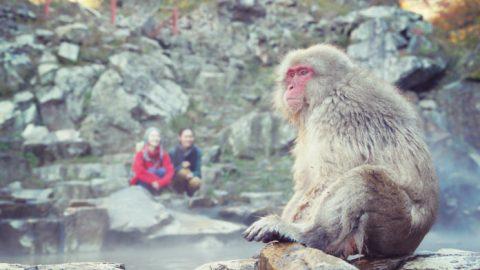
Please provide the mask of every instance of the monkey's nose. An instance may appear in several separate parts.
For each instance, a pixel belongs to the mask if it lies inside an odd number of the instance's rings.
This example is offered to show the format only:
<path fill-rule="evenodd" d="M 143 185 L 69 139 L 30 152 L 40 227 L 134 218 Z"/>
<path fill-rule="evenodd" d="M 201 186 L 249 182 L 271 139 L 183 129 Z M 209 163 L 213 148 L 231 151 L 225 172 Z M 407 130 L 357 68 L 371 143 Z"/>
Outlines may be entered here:
<path fill-rule="evenodd" d="M 289 92 L 291 90 L 293 90 L 294 86 L 293 85 L 289 85 L 288 88 Z"/>

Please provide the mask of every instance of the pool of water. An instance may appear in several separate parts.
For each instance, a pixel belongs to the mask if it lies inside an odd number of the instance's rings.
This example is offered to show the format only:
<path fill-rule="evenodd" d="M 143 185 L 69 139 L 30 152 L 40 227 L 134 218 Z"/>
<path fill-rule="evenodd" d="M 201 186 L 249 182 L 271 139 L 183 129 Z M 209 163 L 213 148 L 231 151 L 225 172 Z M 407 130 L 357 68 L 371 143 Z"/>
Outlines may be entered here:
<path fill-rule="evenodd" d="M 201 240 L 195 240 L 195 242 L 184 240 L 182 242 L 174 241 L 168 241 L 147 245 L 120 246 L 99 252 L 87 253 L 63 254 L 37 256 L 39 255 L 11 257 L 0 257 L 1 262 L 28 264 L 49 264 L 69 262 L 103 261 L 124 263 L 128 270 L 172 270 L 193 269 L 205 263 L 216 261 L 249 258 L 257 254 L 263 246 L 263 244 L 251 243 L 244 240 L 239 237 L 223 242 L 212 237 Z M 480 251 L 480 236 L 471 237 L 473 235 L 466 234 L 438 232 L 430 232 L 417 250 L 426 250 L 435 251 L 441 248 L 454 248 L 475 251 Z"/>

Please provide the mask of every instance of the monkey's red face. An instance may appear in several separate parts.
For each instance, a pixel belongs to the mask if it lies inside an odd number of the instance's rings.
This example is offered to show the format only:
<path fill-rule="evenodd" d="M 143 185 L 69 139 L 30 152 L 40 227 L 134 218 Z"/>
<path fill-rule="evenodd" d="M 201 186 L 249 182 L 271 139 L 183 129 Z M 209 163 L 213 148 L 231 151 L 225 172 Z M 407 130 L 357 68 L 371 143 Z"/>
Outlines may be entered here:
<path fill-rule="evenodd" d="M 300 111 L 305 104 L 306 92 L 306 86 L 309 80 L 313 78 L 314 74 L 314 70 L 311 66 L 305 65 L 299 65 L 290 67 L 287 71 L 285 79 L 286 88 L 287 88 L 284 94 L 284 98 L 287 104 L 291 111 L 296 112 Z"/>

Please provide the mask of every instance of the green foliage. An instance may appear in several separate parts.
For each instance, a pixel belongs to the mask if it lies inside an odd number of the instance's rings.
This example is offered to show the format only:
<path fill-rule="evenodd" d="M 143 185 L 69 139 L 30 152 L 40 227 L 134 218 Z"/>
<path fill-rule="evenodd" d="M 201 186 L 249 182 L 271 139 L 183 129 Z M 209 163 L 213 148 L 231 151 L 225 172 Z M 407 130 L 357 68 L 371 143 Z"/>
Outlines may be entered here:
<path fill-rule="evenodd" d="M 237 171 L 224 173 L 222 180 L 224 186 L 225 185 L 230 182 L 235 182 L 235 192 L 242 193 L 240 192 L 250 191 L 269 190 L 288 191 L 292 189 L 292 178 L 290 169 L 293 161 L 290 156 L 258 157 L 253 160 L 238 159 L 231 156 L 229 157 L 224 157 L 224 159 L 229 160 L 234 164 Z"/>
<path fill-rule="evenodd" d="M 192 122 L 190 118 L 185 114 L 181 114 L 183 115 L 178 115 L 174 117 L 172 117 L 168 123 L 169 129 L 173 130 L 175 133 L 183 128 L 184 128 L 188 127 L 192 125 Z"/>
<path fill-rule="evenodd" d="M 11 149 L 11 145 L 9 143 L 5 142 L 0 142 L 0 152 L 5 151 L 7 151 Z"/>
<path fill-rule="evenodd" d="M 31 168 L 38 166 L 39 162 L 39 161 L 38 157 L 33 154 L 34 153 L 29 152 L 25 152 L 24 154 L 23 152 L 23 157 L 26 159 L 29 164 Z"/>
<path fill-rule="evenodd" d="M 77 158 L 62 160 L 58 161 L 58 163 L 63 164 L 83 164 L 96 163 L 100 163 L 101 161 L 101 157 L 92 155 L 85 155 L 87 156 L 75 157 Z"/>

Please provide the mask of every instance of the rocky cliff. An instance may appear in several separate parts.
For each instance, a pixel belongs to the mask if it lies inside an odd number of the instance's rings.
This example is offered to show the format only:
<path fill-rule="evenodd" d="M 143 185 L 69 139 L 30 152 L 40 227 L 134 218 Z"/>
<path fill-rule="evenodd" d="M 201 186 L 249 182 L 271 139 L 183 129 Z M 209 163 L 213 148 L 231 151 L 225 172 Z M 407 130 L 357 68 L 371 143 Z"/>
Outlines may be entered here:
<path fill-rule="evenodd" d="M 438 225 L 450 228 L 478 228 L 480 200 L 477 195 L 480 190 L 479 128 L 480 124 L 479 96 L 480 84 L 473 75 L 478 62 L 478 52 L 456 56 L 437 40 L 434 27 L 418 15 L 393 6 L 369 6 L 362 1 L 361 9 L 340 5 L 340 1 L 332 1 L 329 5 L 290 0 L 275 1 L 261 0 L 249 1 L 224 0 L 215 2 L 203 1 L 182 13 L 178 23 L 181 34 L 173 35 L 169 26 L 157 27 L 166 16 L 155 1 L 146 1 L 141 5 L 133 5 L 131 1 L 122 1 L 116 26 L 109 24 L 106 14 L 69 4 L 55 6 L 49 19 L 43 18 L 41 8 L 22 1 L 8 1 L 0 7 L 0 21 L 3 26 L 0 32 L 0 163 L 2 167 L 0 182 L 3 186 L 15 181 L 22 181 L 23 187 L 54 189 L 54 199 L 69 197 L 81 199 L 103 197 L 126 185 L 130 156 L 144 129 L 151 125 L 160 126 L 167 146 L 173 145 L 177 128 L 194 125 L 199 145 L 205 149 L 204 166 L 206 186 L 202 193 L 210 204 L 220 204 L 226 194 L 232 198 L 245 191 L 273 190 L 288 195 L 290 189 L 289 172 L 291 160 L 286 154 L 295 136 L 295 131 L 270 110 L 270 95 L 274 83 L 273 70 L 280 57 L 289 50 L 322 42 L 328 42 L 343 47 L 353 59 L 382 78 L 398 85 L 416 106 L 424 121 L 425 133 L 433 154 L 441 181 L 442 203 Z M 234 205 L 222 210 L 223 216 L 249 223 L 256 210 L 263 213 L 277 209 L 267 209 L 263 203 L 260 207 Z"/>

